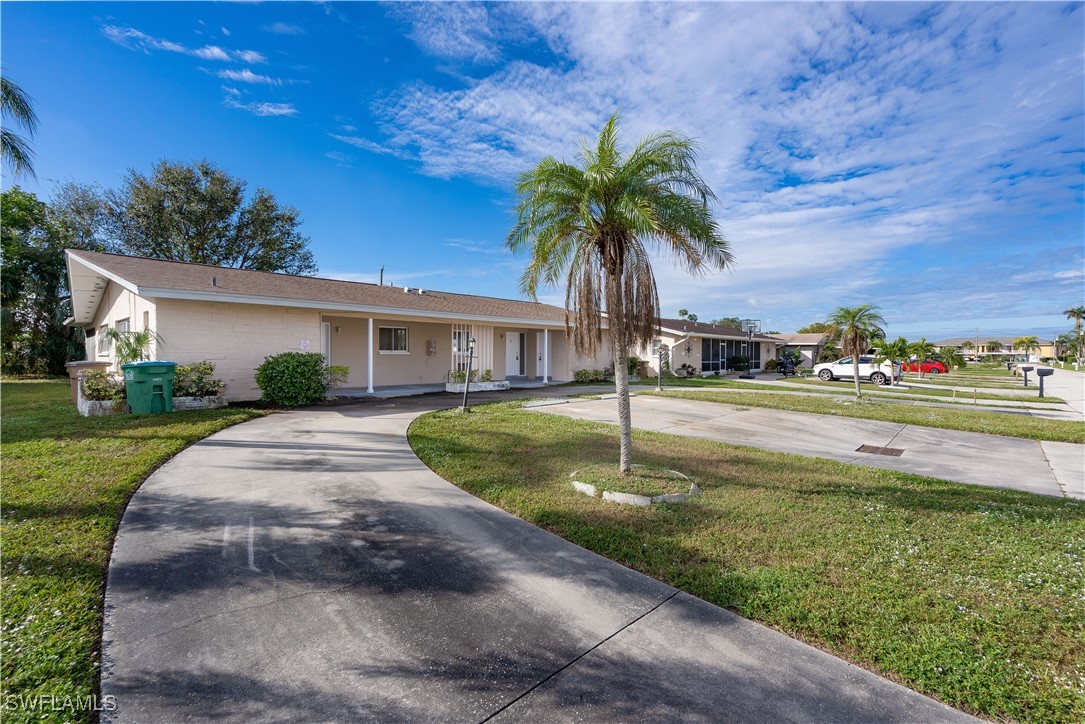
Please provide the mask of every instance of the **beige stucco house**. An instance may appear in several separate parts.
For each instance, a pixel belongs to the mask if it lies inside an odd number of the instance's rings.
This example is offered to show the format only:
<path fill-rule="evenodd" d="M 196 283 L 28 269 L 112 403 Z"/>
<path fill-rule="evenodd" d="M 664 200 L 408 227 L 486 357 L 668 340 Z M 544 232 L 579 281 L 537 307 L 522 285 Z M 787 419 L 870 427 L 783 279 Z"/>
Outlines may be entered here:
<path fill-rule="evenodd" d="M 1026 335 L 1000 336 L 973 338 L 960 337 L 940 340 L 932 343 L 936 351 L 941 351 L 945 348 L 956 348 L 963 354 L 967 356 L 987 356 L 1006 359 L 1020 358 L 1024 356 L 1024 350 L 1014 346 L 1014 340 Z M 1029 355 L 1035 357 L 1055 357 L 1055 345 L 1053 340 L 1043 339 L 1037 339 L 1038 347 L 1030 350 Z"/>
<path fill-rule="evenodd" d="M 781 347 L 786 350 L 798 352 L 800 356 L 799 367 L 812 368 L 825 348 L 828 335 L 824 333 L 802 333 L 800 334 L 778 334 L 773 336 L 782 342 Z"/>
<path fill-rule="evenodd" d="M 739 329 L 688 320 L 659 318 L 660 335 L 655 341 L 652 348 L 638 350 L 636 356 L 642 360 L 642 369 L 650 376 L 658 373 L 660 345 L 666 345 L 669 350 L 671 367 L 675 371 L 685 363 L 699 370 L 702 375 L 727 372 L 733 367 L 728 361 L 737 356 L 744 356 L 750 359 L 751 370 L 760 370 L 765 362 L 776 357 L 776 348 L 780 341 L 768 335 L 754 334 L 751 341 L 747 332 Z"/>
<path fill-rule="evenodd" d="M 230 400 L 251 400 L 261 397 L 253 373 L 266 357 L 288 351 L 321 352 L 330 364 L 349 366 L 347 385 L 372 391 L 379 386 L 444 383 L 450 372 L 467 365 L 467 339 L 476 339 L 473 369 L 492 370 L 493 380 L 570 380 L 575 369 L 610 367 L 606 345 L 593 360 L 578 357 L 565 335 L 565 311 L 559 307 L 533 302 L 209 266 L 69 249 L 65 257 L 74 309 L 71 323 L 87 330 L 87 359 L 115 363 L 112 349 L 101 333 L 106 328 L 155 331 L 162 343 L 153 356 L 186 364 L 206 359 L 214 363 Z"/>

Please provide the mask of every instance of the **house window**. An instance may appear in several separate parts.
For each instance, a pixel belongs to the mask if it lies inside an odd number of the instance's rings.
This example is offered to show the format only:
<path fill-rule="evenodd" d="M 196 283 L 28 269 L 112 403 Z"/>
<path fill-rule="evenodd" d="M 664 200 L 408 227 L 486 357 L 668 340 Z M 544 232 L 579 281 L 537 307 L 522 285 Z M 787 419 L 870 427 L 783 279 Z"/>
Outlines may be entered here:
<path fill-rule="evenodd" d="M 379 349 L 380 353 L 402 354 L 408 354 L 408 330 L 404 327 L 379 327 Z"/>
<path fill-rule="evenodd" d="M 103 325 L 97 329 L 97 351 L 100 356 L 108 356 L 111 352 L 112 346 L 112 342 L 106 333 L 109 328 L 108 325 Z"/>
<path fill-rule="evenodd" d="M 469 350 L 468 337 L 468 330 L 454 330 L 452 333 L 452 348 L 453 354 L 467 354 Z"/>
<path fill-rule="evenodd" d="M 654 357 L 658 357 L 662 346 L 662 339 L 657 338 L 652 341 L 652 354 Z"/>
<path fill-rule="evenodd" d="M 126 318 L 127 319 L 118 320 L 116 323 L 116 329 L 118 333 L 126 333 L 130 331 L 130 320 Z"/>

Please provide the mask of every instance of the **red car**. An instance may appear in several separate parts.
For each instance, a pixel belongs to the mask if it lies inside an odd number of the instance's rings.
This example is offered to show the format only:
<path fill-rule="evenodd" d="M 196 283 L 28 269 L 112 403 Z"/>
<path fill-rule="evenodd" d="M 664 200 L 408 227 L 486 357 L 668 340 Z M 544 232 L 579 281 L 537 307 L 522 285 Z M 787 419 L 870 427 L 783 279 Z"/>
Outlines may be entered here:
<path fill-rule="evenodd" d="M 903 364 L 903 370 L 910 372 L 920 372 L 924 374 L 943 374 L 948 371 L 940 361 L 932 360 L 926 360 L 921 363 L 911 362 L 907 362 Z"/>

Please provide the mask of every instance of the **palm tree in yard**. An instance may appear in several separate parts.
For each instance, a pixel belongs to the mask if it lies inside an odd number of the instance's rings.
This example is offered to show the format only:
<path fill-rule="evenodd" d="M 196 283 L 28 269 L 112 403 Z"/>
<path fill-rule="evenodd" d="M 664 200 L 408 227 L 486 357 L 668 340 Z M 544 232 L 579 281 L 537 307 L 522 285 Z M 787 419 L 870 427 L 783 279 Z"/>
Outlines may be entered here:
<path fill-rule="evenodd" d="M 17 177 L 24 174 L 34 176 L 33 164 L 32 160 L 34 155 L 27 140 L 9 129 L 9 119 L 24 128 L 29 136 L 33 136 L 37 125 L 37 118 L 30 99 L 19 85 L 6 76 L 0 76 L 0 116 L 5 122 L 0 133 L 0 156 L 12 171 L 13 176 Z"/>
<path fill-rule="evenodd" d="M 839 338 L 842 352 L 852 358 L 854 383 L 857 399 L 862 397 L 858 368 L 860 355 L 865 353 L 871 340 L 880 337 L 884 337 L 883 327 L 885 323 L 876 305 L 864 304 L 857 307 L 838 307 L 826 320 L 832 327 L 833 331 Z"/>
<path fill-rule="evenodd" d="M 922 363 L 934 356 L 934 345 L 929 342 L 924 337 L 911 345 L 910 352 L 917 357 L 916 363 L 920 378 L 923 379 Z"/>
<path fill-rule="evenodd" d="M 649 252 L 662 249 L 693 275 L 729 267 L 733 256 L 708 207 L 715 196 L 696 170 L 696 145 L 690 138 L 668 130 L 644 137 L 628 155 L 620 152 L 617 114 L 606 122 L 594 147 L 583 141 L 577 165 L 547 157 L 518 178 L 517 222 L 507 238 L 506 247 L 513 251 L 527 250 L 531 259 L 521 278 L 521 292 L 535 299 L 540 286 L 566 285 L 566 327 L 579 354 L 594 355 L 602 344 L 604 312 L 615 374 L 621 436 L 619 474 L 626 475 L 631 468 L 632 446 L 627 371 L 629 349 L 649 345 L 658 334 L 659 300 Z"/>
<path fill-rule="evenodd" d="M 1013 344 L 1014 348 L 1023 350 L 1024 356 L 1024 361 L 1027 363 L 1030 351 L 1039 349 L 1040 347 L 1038 339 L 1036 336 L 1025 336 L 1014 339 Z"/>
<path fill-rule="evenodd" d="M 893 364 L 898 361 L 902 363 L 907 360 L 910 353 L 910 343 L 903 337 L 898 337 L 894 342 L 883 341 L 879 346 L 880 359 L 889 360 L 891 367 L 891 383 L 896 384 L 900 381 L 893 372 L 894 369 Z"/>

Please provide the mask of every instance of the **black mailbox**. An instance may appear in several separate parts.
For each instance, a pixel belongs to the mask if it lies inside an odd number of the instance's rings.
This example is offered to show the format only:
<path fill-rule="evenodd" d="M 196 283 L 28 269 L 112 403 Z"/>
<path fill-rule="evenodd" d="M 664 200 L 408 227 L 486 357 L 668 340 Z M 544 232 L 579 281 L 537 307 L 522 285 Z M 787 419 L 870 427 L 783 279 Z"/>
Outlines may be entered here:
<path fill-rule="evenodd" d="M 1023 372 L 1024 376 L 1024 386 L 1027 387 L 1028 385 L 1028 373 L 1035 368 L 1031 366 L 1019 366 L 1019 369 Z"/>
<path fill-rule="evenodd" d="M 1039 397 L 1044 398 L 1044 378 L 1053 374 L 1054 370 L 1053 368 L 1040 368 L 1036 369 L 1036 373 L 1039 378 Z"/>

